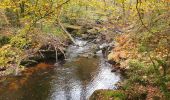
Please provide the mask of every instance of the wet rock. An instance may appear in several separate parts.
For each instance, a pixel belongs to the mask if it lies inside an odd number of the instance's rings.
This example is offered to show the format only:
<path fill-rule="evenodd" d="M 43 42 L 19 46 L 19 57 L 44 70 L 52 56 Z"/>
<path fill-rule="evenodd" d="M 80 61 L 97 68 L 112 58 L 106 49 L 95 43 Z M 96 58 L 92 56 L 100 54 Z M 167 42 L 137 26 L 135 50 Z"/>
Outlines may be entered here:
<path fill-rule="evenodd" d="M 98 56 L 97 55 L 93 53 L 86 53 L 84 54 L 79 54 L 79 57 L 91 58 L 94 57 L 94 58 Z"/>
<path fill-rule="evenodd" d="M 105 56 L 107 56 L 113 48 L 114 43 L 104 43 L 99 46 L 99 50 L 102 50 L 102 54 Z"/>
<path fill-rule="evenodd" d="M 83 54 L 78 56 L 88 58 L 90 56 L 87 54 Z"/>
<path fill-rule="evenodd" d="M 117 63 L 113 60 L 108 60 L 107 62 L 112 65 L 116 65 Z"/>
<path fill-rule="evenodd" d="M 99 46 L 99 47 L 101 50 L 108 47 L 109 45 L 106 43 L 104 43 Z"/>
<path fill-rule="evenodd" d="M 115 46 L 114 45 L 114 42 L 110 42 L 112 43 L 104 43 L 99 46 L 99 47 L 101 50 L 104 49 L 111 47 Z"/>
<path fill-rule="evenodd" d="M 123 73 L 127 70 L 124 68 L 120 68 L 120 72 Z"/>
<path fill-rule="evenodd" d="M 113 41 L 109 43 L 109 45 L 110 47 L 114 47 L 115 45 L 115 41 Z"/>
<path fill-rule="evenodd" d="M 98 47 L 100 48 L 98 49 L 102 50 L 102 54 L 105 56 L 106 56 L 106 52 L 108 48 L 109 47 L 107 43 L 104 43 Z"/>
<path fill-rule="evenodd" d="M 116 69 L 112 69 L 111 72 L 116 72 L 117 70 Z"/>
<path fill-rule="evenodd" d="M 97 38 L 96 41 L 98 43 L 102 40 L 99 38 Z"/>
<path fill-rule="evenodd" d="M 114 68 L 111 72 L 117 72 L 123 74 L 121 75 L 125 75 L 126 70 L 127 69 L 123 68 L 117 66 L 115 67 Z"/>

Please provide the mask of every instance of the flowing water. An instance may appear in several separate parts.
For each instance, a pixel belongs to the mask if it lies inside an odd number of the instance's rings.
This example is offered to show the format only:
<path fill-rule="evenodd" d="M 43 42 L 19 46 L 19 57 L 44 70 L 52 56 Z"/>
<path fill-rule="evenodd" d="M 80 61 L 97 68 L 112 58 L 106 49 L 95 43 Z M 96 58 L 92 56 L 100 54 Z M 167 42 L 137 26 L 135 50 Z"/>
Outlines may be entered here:
<path fill-rule="evenodd" d="M 96 57 L 85 57 L 81 55 L 88 55 L 91 53 L 93 46 L 91 45 L 94 45 L 89 43 L 88 45 L 86 41 L 78 40 L 77 38 L 76 42 L 78 46 L 71 45 L 68 49 L 66 62 L 64 64 L 60 64 L 56 66 L 53 64 L 41 63 L 36 66 L 36 68 L 41 68 L 41 70 L 37 70 L 31 71 L 33 74 L 29 75 L 29 73 L 26 73 L 20 77 L 10 78 L 6 81 L 1 84 L 0 89 L 0 100 L 87 100 L 89 97 L 95 90 L 100 89 L 116 89 L 115 85 L 120 79 L 120 74 L 118 73 L 112 73 L 111 70 L 111 65 L 107 63 L 100 52 L 98 52 Z"/>

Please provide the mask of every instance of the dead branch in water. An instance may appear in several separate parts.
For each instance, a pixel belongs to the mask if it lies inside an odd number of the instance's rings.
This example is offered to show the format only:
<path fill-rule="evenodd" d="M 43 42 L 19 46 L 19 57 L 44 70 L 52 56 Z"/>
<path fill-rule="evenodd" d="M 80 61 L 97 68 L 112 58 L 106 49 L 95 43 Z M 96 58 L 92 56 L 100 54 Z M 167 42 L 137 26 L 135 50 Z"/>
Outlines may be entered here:
<path fill-rule="evenodd" d="M 61 6 L 57 20 L 58 24 L 61 28 L 66 34 L 75 45 L 76 45 L 76 43 L 74 39 L 71 35 L 65 28 L 61 22 L 60 17 L 60 16 L 62 12 L 62 8 Z"/>
<path fill-rule="evenodd" d="M 64 31 L 74 44 L 76 44 L 75 40 L 74 39 L 71 35 L 64 27 L 60 21 L 59 19 L 58 22 L 59 25 L 62 29 Z"/>

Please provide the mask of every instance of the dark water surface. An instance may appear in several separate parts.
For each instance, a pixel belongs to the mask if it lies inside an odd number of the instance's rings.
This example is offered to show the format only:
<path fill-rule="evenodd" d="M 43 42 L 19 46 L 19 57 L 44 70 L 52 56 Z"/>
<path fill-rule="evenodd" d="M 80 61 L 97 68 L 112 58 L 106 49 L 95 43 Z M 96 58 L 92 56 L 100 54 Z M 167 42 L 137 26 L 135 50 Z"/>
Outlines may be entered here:
<path fill-rule="evenodd" d="M 43 67 L 39 70 L 36 70 L 33 74 L 29 75 L 29 73 L 25 73 L 25 74 L 19 77 L 11 78 L 7 79 L 9 80 L 2 83 L 0 87 L 0 100 L 87 100 L 89 97 L 95 90 L 100 89 L 112 89 L 116 88 L 115 85 L 120 79 L 120 75 L 117 73 L 112 73 L 111 70 L 111 65 L 105 62 L 105 60 L 100 53 L 97 57 L 88 57 L 90 58 L 83 57 L 79 57 L 78 54 L 81 54 L 83 51 L 88 50 L 92 46 L 78 47 L 74 46 L 70 46 L 68 50 L 68 54 L 69 58 L 67 59 L 66 63 L 56 66 L 52 64 L 48 64 L 42 63 L 36 66 L 40 67 L 38 66 Z M 77 42 L 80 44 L 85 44 L 85 42 L 81 41 Z"/>

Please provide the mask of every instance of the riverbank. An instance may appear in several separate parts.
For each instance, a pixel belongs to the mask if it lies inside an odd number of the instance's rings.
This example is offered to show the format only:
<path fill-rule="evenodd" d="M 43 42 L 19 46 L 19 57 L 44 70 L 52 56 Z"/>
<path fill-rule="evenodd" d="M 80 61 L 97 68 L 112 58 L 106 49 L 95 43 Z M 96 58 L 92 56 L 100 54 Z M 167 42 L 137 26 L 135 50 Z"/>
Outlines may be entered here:
<path fill-rule="evenodd" d="M 108 61 L 113 64 L 113 72 L 123 72 L 123 74 L 125 78 L 125 80 L 119 83 L 118 82 L 119 89 L 115 91 L 116 90 L 101 90 L 94 92 L 92 96 L 91 95 L 92 100 L 97 100 L 95 99 L 103 100 L 102 96 L 103 97 L 107 100 L 109 98 L 114 100 L 116 98 L 120 98 L 124 97 L 124 99 L 123 100 L 129 99 L 136 100 L 151 100 L 155 99 L 162 100 L 168 100 L 169 98 L 170 87 L 169 76 L 170 75 L 169 70 L 169 63 L 170 63 L 168 59 L 169 57 L 169 46 L 168 44 L 163 46 L 162 43 L 163 41 L 169 43 L 166 39 L 164 40 L 165 36 L 168 40 L 169 37 L 168 32 L 168 30 L 164 31 L 162 35 L 161 33 L 160 35 L 161 31 L 156 33 L 150 33 L 142 27 L 138 29 L 136 28 L 138 27 L 132 25 L 132 26 L 129 31 L 124 31 L 123 34 L 120 34 L 115 37 L 115 43 L 114 47 L 108 56 Z M 156 34 L 160 34 L 159 38 Z M 148 35 L 148 34 L 153 34 L 149 36 Z M 138 33 L 140 30 L 140 34 Z"/>

